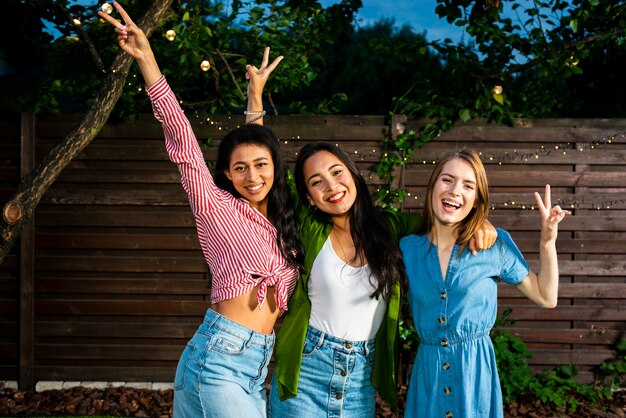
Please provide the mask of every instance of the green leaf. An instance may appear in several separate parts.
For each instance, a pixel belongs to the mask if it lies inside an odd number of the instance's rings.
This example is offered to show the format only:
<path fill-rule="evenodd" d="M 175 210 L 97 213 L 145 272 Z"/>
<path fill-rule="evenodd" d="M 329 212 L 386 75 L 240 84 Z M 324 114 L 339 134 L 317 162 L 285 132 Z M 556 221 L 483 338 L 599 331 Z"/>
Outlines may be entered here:
<path fill-rule="evenodd" d="M 459 118 L 464 122 L 468 122 L 471 118 L 471 113 L 469 109 L 461 109 L 459 112 Z"/>

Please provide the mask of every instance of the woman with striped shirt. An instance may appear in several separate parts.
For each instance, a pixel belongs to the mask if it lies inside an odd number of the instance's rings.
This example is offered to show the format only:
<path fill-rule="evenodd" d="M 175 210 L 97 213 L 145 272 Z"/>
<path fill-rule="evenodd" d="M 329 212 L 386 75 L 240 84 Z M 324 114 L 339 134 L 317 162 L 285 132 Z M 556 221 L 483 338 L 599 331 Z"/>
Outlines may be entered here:
<path fill-rule="evenodd" d="M 287 309 L 287 302 L 295 287 L 302 260 L 298 225 L 287 182 L 287 166 L 280 154 L 278 140 L 272 131 L 258 124 L 248 124 L 229 133 L 220 143 L 214 179 L 209 171 L 190 125 L 158 66 L 146 37 L 119 4 L 113 3 L 125 23 L 119 22 L 103 12 L 98 14 L 115 27 L 120 47 L 137 61 L 144 78 L 155 116 L 163 125 L 167 151 L 171 160 L 177 164 L 196 222 L 200 244 L 212 275 L 211 306 L 197 332 L 188 343 L 179 361 L 175 378 L 174 417 L 264 417 L 266 413 L 265 379 L 275 340 L 273 329 L 277 317 Z M 266 48 L 261 68 L 247 66 L 247 78 L 251 79 L 247 117 L 250 121 L 258 120 L 262 110 L 261 96 L 255 89 L 262 91 L 267 78 L 283 57 L 269 64 L 269 48 Z"/>

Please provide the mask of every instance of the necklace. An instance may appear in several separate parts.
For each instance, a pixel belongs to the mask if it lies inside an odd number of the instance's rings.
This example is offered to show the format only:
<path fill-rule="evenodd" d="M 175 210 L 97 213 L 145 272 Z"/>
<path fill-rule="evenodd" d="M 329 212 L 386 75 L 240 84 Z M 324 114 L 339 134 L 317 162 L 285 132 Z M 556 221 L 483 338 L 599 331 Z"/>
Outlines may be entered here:
<path fill-rule="evenodd" d="M 349 265 L 353 267 L 360 267 L 360 265 L 352 265 L 355 264 L 361 264 L 357 261 L 356 256 L 349 257 L 342 243 L 342 239 L 338 232 L 338 228 L 334 228 L 330 231 L 332 235 L 334 233 L 335 240 L 339 246 L 339 249 L 341 253 L 340 259 Z M 349 236 L 350 243 L 349 247 L 347 244 L 346 246 L 349 250 L 353 250 L 355 247 L 351 237 L 349 234 L 343 233 L 344 236 L 347 235 Z"/>

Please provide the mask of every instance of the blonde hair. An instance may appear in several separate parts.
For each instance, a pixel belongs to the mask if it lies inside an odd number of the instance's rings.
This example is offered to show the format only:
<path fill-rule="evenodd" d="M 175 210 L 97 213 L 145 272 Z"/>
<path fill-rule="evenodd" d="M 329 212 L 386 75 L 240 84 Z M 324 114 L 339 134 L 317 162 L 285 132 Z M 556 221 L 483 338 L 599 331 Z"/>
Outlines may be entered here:
<path fill-rule="evenodd" d="M 477 152 L 469 149 L 464 149 L 451 152 L 442 157 L 432 173 L 429 180 L 426 193 L 423 220 L 419 233 L 430 233 L 434 226 L 434 221 L 435 217 L 432 204 L 432 198 L 434 186 L 440 175 L 446 163 L 455 159 L 459 159 L 468 163 L 473 169 L 476 179 L 476 194 L 474 206 L 466 218 L 461 221 L 458 230 L 457 244 L 461 244 L 461 250 L 459 254 L 468 246 L 470 240 L 478 228 L 483 225 L 488 215 L 490 201 L 489 197 L 488 182 L 486 172 L 481 160 Z"/>

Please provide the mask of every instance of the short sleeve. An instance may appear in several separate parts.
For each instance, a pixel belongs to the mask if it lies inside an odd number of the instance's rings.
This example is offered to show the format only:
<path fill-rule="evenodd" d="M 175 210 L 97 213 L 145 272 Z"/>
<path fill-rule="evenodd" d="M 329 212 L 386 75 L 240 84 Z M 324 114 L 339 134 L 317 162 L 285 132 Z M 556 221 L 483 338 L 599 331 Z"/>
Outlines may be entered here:
<path fill-rule="evenodd" d="M 516 285 L 520 283 L 529 273 L 529 269 L 528 265 L 519 249 L 512 239 L 508 232 L 498 228 L 497 230 L 498 236 L 497 244 L 500 245 L 500 273 L 499 277 L 505 282 L 509 284 Z"/>

